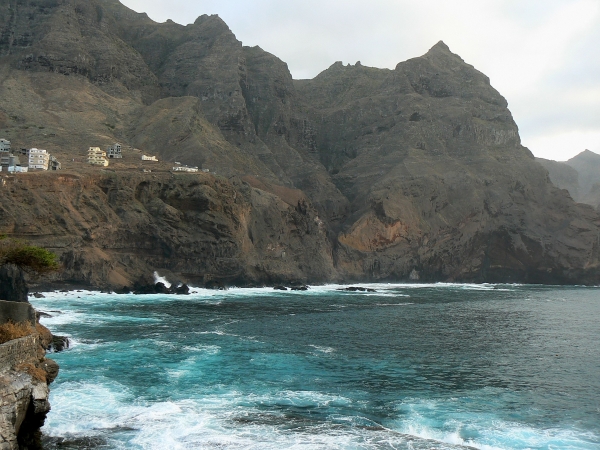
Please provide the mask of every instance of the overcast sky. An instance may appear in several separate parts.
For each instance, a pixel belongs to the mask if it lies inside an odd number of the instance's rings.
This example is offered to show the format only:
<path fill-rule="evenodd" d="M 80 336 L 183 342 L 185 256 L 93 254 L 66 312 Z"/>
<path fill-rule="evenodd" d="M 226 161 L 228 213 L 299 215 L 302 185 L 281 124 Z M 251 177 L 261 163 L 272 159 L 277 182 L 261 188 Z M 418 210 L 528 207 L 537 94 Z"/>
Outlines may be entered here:
<path fill-rule="evenodd" d="M 170 19 L 182 24 L 192 23 L 200 14 L 219 14 L 244 45 L 257 45 L 286 62 L 295 78 L 311 78 L 337 61 L 354 64 L 357 60 L 368 66 L 394 68 L 398 62 L 423 54 L 439 40 L 443 40 L 451 50 L 491 78 L 492 85 L 504 95 L 519 127 L 523 143 L 537 156 L 563 161 L 586 149 L 600 153 L 600 0 L 305 0 L 301 1 L 271 0 L 120 0 L 127 6 L 160 22 Z"/>

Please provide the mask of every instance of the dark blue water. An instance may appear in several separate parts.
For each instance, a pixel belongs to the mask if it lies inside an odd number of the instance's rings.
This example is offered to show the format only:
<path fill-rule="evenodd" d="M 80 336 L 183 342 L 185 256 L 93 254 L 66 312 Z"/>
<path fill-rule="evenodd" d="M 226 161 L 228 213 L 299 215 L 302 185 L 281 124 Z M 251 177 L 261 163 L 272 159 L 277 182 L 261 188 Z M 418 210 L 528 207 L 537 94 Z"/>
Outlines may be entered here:
<path fill-rule="evenodd" d="M 35 307 L 54 315 L 42 321 L 56 334 L 69 334 L 76 343 L 71 350 L 54 356 L 61 366 L 60 377 L 52 387 L 52 409 L 44 429 L 45 435 L 73 440 L 84 437 L 102 448 L 143 449 L 449 449 L 464 446 L 485 449 L 600 449 L 600 289 L 501 285 L 372 285 L 378 293 L 339 292 L 334 286 L 314 288 L 307 292 L 280 292 L 269 289 L 237 289 L 224 292 L 200 291 L 188 297 L 158 296 L 123 296 L 85 293 L 55 294 L 35 301 Z"/>

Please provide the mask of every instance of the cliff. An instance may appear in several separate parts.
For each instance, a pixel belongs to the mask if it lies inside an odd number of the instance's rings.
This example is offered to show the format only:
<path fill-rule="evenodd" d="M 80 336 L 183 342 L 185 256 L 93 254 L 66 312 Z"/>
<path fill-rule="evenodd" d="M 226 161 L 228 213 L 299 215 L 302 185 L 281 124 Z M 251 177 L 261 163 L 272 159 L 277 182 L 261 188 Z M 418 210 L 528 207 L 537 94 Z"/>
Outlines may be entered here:
<path fill-rule="evenodd" d="M 35 174 L 3 179 L 1 188 L 6 199 L 0 207 L 0 231 L 56 250 L 65 269 L 51 281 L 118 287 L 163 269 L 172 279 L 199 283 L 212 279 L 239 284 L 348 280 L 497 281 L 551 283 L 600 283 L 599 216 L 593 208 L 579 204 L 551 183 L 547 172 L 522 145 L 506 101 L 490 84 L 490 80 L 440 42 L 424 55 L 399 64 L 394 70 L 336 63 L 312 80 L 293 80 L 285 62 L 257 47 L 244 47 L 219 16 L 201 16 L 192 25 L 158 24 L 112 0 L 68 0 L 44 3 L 1 0 L 0 5 L 0 96 L 0 133 L 15 143 L 46 148 L 63 160 L 63 174 Z M 162 172 L 142 174 L 138 163 L 114 163 L 114 172 L 92 170 L 83 163 L 82 154 L 91 145 L 106 145 L 116 141 L 124 143 L 130 155 L 140 148 L 165 160 L 206 167 L 212 174 L 180 176 Z"/>
<path fill-rule="evenodd" d="M 53 338 L 49 331 L 36 322 L 35 310 L 27 303 L 0 301 L 0 324 L 4 325 L 8 319 L 24 324 L 29 322 L 31 334 L 0 344 L 0 450 L 14 450 L 22 448 L 41 449 L 39 429 L 43 426 L 46 415 L 50 410 L 48 385 L 55 379 L 58 373 L 58 365 L 52 360 L 44 358 Z"/>

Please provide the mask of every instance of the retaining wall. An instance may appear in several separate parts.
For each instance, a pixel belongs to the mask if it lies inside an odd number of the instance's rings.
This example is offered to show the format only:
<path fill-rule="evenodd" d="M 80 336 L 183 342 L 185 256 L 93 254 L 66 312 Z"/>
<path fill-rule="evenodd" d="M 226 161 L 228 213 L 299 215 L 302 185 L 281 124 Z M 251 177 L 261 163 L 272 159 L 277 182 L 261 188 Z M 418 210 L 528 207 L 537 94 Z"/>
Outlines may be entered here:
<path fill-rule="evenodd" d="M 17 339 L 16 339 L 0 345 L 0 373 L 8 370 L 22 363 L 38 360 L 38 352 L 39 344 L 37 335 L 32 335 Z"/>
<path fill-rule="evenodd" d="M 29 303 L 23 302 L 13 302 L 0 300 L 0 324 L 10 321 L 15 323 L 28 322 L 35 327 L 36 321 L 36 314 L 34 309 Z"/>

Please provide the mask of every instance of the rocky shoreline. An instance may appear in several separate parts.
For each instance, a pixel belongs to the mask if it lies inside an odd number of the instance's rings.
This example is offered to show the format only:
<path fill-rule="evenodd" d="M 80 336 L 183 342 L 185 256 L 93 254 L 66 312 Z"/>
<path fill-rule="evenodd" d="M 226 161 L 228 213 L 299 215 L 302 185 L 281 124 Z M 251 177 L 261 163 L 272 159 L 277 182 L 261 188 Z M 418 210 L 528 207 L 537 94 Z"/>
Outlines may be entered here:
<path fill-rule="evenodd" d="M 24 449 L 33 450 L 42 449 L 40 429 L 43 425 L 47 414 L 50 410 L 49 395 L 49 386 L 58 375 L 59 367 L 55 361 L 45 357 L 48 351 L 58 350 L 57 344 L 63 340 L 54 338 L 48 329 L 39 323 L 39 317 L 29 303 L 0 301 L 0 307 L 2 311 L 0 323 L 10 321 L 14 323 L 29 323 L 35 331 L 30 335 L 9 341 L 0 345 L 0 450 L 11 450 Z"/>

